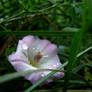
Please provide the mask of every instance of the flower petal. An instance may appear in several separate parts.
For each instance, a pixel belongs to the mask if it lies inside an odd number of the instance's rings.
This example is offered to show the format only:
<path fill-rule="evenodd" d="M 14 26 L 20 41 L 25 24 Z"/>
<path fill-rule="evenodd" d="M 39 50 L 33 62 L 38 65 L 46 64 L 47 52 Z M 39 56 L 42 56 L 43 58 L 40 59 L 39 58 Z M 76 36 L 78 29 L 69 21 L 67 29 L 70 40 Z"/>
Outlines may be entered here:
<path fill-rule="evenodd" d="M 25 43 L 21 40 L 20 39 L 18 43 L 17 50 L 15 51 L 23 53 L 22 52 L 22 51 L 26 51 L 28 48 L 29 47 L 25 44 L 27 43 Z"/>
<path fill-rule="evenodd" d="M 33 70 L 38 69 L 34 67 L 23 62 L 15 61 L 16 62 L 12 62 L 12 64 L 17 72 L 23 72 L 29 70 Z"/>
<path fill-rule="evenodd" d="M 21 40 L 29 47 L 31 47 L 34 41 L 35 41 L 35 37 L 30 35 L 26 36 Z"/>
<path fill-rule="evenodd" d="M 37 73 L 33 73 L 29 75 L 26 75 L 25 78 L 31 82 L 33 85 L 35 83 L 43 77 L 42 75 L 41 77 L 41 72 L 35 72 Z"/>
<path fill-rule="evenodd" d="M 29 55 L 29 58 L 33 60 L 34 59 L 37 54 L 38 56 L 38 53 L 41 53 L 44 48 L 49 44 L 51 43 L 47 40 L 41 40 L 37 38 L 34 39 L 36 39 L 33 43 L 31 47 L 31 49 L 30 47 L 28 51 Z"/>
<path fill-rule="evenodd" d="M 57 46 L 53 44 L 50 44 L 45 48 L 44 49 L 42 52 L 42 55 L 45 56 L 53 56 L 57 54 Z"/>
<path fill-rule="evenodd" d="M 30 36 L 26 36 L 21 40 L 19 40 L 17 48 L 17 52 L 19 52 L 21 54 L 25 54 L 27 57 L 28 53 L 28 49 L 33 47 L 32 46 L 32 45 L 35 40 L 35 38 L 34 37 L 29 35 Z"/>
<path fill-rule="evenodd" d="M 39 63 L 40 64 L 38 64 L 40 68 L 45 69 L 56 69 L 61 65 L 62 65 L 60 61 L 58 56 L 57 55 L 54 57 L 50 57 L 52 58 L 46 57 L 48 58 L 42 58 Z M 56 72 L 58 73 L 54 74 L 54 77 L 61 78 L 65 75 L 64 74 L 63 72 Z M 45 74 L 46 75 L 51 72 L 49 70 L 48 72 L 44 72 Z M 61 69 L 64 70 L 64 69 L 65 68 Z"/>
<path fill-rule="evenodd" d="M 24 63 L 29 63 L 28 59 L 25 55 L 21 54 L 18 52 L 13 52 L 12 54 L 8 56 L 8 59 L 10 63 L 17 61 L 26 62 Z"/>
<path fill-rule="evenodd" d="M 16 53 L 20 56 L 28 58 L 28 49 L 29 47 L 21 40 L 19 40 L 17 48 Z M 16 54 L 16 56 L 17 56 L 17 55 Z"/>
<path fill-rule="evenodd" d="M 55 65 L 58 66 L 62 65 L 61 64 L 61 63 L 58 56 L 56 55 L 52 57 L 42 57 L 38 64 L 40 66 L 38 67 L 45 68 L 52 68 L 53 67 L 54 69 Z"/>
<path fill-rule="evenodd" d="M 48 40 L 43 40 L 37 39 L 39 40 L 35 41 L 34 47 L 36 48 L 40 48 L 39 49 L 40 52 L 44 50 L 50 43 Z"/>
<path fill-rule="evenodd" d="M 30 70 L 37 70 L 37 68 L 22 62 L 16 61 L 17 62 L 13 62 L 12 64 L 17 72 L 24 72 Z M 43 77 L 45 76 L 41 75 L 44 73 L 41 72 L 34 72 L 36 73 L 29 74 L 25 76 L 23 76 L 33 84 L 35 83 Z"/>
<path fill-rule="evenodd" d="M 34 56 L 35 55 L 36 55 L 40 52 L 49 44 L 51 43 L 47 40 L 41 40 L 37 38 L 32 45 L 33 49 Z"/>

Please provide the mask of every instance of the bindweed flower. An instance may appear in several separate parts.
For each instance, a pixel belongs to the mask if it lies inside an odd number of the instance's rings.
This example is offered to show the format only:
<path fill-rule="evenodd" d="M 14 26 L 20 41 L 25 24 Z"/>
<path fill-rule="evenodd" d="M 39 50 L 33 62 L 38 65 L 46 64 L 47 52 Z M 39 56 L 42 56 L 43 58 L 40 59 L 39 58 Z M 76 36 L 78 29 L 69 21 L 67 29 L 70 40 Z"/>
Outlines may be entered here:
<path fill-rule="evenodd" d="M 42 40 L 36 37 L 29 35 L 30 36 L 26 36 L 21 40 L 19 40 L 16 52 L 14 52 L 10 55 L 8 57 L 9 62 L 10 62 L 17 72 L 23 72 L 29 70 L 45 69 L 54 69 L 58 68 L 61 64 L 61 63 L 57 54 L 57 46 L 51 43 L 50 41 L 46 40 Z M 41 72 L 35 72 L 31 74 L 26 75 L 25 78 L 31 82 L 33 84 L 51 72 L 52 71 L 43 71 Z M 52 76 L 53 77 L 45 81 L 46 83 L 51 82 L 52 82 L 54 78 L 61 78 L 65 75 L 64 74 L 63 72 L 58 72 L 56 73 Z"/>

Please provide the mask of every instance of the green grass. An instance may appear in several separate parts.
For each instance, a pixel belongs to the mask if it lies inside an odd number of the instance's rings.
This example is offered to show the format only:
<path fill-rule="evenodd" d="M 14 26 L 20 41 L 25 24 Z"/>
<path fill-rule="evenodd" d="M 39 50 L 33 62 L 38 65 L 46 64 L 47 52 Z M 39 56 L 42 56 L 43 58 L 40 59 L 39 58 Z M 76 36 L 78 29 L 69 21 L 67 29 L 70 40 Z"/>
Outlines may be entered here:
<path fill-rule="evenodd" d="M 91 18 L 91 13 L 92 13 L 90 10 L 92 9 L 92 6 L 90 7 L 90 2 L 91 4 L 92 5 L 92 1 L 91 3 L 90 0 L 85 0 L 83 1 L 84 5 L 85 6 L 87 6 L 82 8 L 84 8 L 83 12 L 83 20 L 82 25 L 83 23 L 82 27 L 79 32 L 77 32 L 73 38 L 70 50 L 69 62 L 67 66 L 67 70 L 65 78 L 65 84 L 64 91 L 68 89 L 67 88 L 69 85 L 69 80 L 71 79 L 72 73 L 73 68 L 77 66 L 78 62 L 79 62 L 81 61 L 77 60 L 77 55 L 79 52 L 82 42 L 83 37 L 85 37 L 86 33 L 86 32 L 88 29 L 86 25 L 88 25 L 86 21 L 85 22 L 86 18 L 87 18 L 89 18 L 87 19 Z M 88 9 L 90 12 L 88 13 L 90 14 L 86 17 L 86 13 L 87 11 Z M 87 8 L 87 10 L 86 10 L 85 8 Z M 84 53 L 83 51 L 82 55 Z M 91 20 L 88 21 L 91 21 L 92 22 Z"/>

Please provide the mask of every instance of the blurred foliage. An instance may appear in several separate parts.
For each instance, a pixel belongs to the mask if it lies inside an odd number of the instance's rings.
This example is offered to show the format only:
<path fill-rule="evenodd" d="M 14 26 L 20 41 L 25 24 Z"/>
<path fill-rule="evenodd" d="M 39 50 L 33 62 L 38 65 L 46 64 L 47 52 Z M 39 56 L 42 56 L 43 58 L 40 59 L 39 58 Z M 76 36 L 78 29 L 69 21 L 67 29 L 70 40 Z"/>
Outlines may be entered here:
<path fill-rule="evenodd" d="M 8 0 L 1 0 L 0 3 L 0 29 L 3 30 L 4 28 L 12 30 L 26 30 L 44 30 L 60 30 L 67 26 L 71 27 L 80 28 L 81 26 L 81 22 L 78 22 L 82 20 L 81 16 L 82 10 L 82 4 L 81 0 L 80 1 L 76 0 L 75 0 L 71 3 L 66 0 L 12 0 L 14 1 Z"/>

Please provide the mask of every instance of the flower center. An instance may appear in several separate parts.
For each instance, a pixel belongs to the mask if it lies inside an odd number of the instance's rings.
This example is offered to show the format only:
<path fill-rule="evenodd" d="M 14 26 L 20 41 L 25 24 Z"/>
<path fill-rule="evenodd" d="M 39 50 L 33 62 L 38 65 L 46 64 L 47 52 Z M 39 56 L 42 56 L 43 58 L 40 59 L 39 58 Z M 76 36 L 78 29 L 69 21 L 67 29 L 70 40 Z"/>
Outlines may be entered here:
<path fill-rule="evenodd" d="M 34 58 L 34 62 L 37 64 L 40 60 L 42 57 L 41 53 L 39 52 Z"/>
<path fill-rule="evenodd" d="M 38 67 L 38 65 L 37 65 L 42 57 L 41 53 L 40 52 L 35 56 L 33 62 L 31 59 L 30 64 L 33 66 Z"/>

